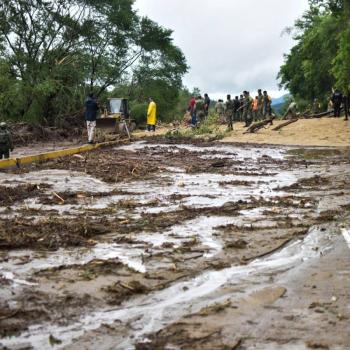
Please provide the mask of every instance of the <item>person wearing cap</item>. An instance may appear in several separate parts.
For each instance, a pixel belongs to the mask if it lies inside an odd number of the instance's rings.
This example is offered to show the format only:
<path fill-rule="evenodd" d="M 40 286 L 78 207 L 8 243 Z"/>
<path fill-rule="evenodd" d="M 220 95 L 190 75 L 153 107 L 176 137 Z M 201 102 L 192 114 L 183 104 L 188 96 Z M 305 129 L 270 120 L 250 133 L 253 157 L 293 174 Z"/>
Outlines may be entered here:
<path fill-rule="evenodd" d="M 14 148 L 13 146 L 12 137 L 10 131 L 9 131 L 5 122 L 1 122 L 0 125 L 0 159 L 4 159 L 2 158 L 8 159 L 10 156 L 10 149 L 12 153 Z"/>
<path fill-rule="evenodd" d="M 149 104 L 147 114 L 147 131 L 150 132 L 150 131 L 155 132 L 157 118 L 156 117 L 156 108 L 157 110 L 156 104 L 150 96 L 149 100 Z"/>

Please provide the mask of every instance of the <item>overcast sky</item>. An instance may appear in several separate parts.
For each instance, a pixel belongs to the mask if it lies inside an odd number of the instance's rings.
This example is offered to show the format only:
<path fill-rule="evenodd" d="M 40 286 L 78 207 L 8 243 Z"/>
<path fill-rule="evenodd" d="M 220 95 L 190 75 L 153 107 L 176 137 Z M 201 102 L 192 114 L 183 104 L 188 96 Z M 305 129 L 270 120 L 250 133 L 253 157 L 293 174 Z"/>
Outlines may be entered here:
<path fill-rule="evenodd" d="M 279 91 L 276 77 L 280 66 L 283 62 L 283 53 L 287 53 L 294 44 L 290 36 L 281 34 L 286 27 L 292 26 L 295 20 L 302 15 L 307 8 L 307 0 L 140 0 L 136 0 L 135 5 L 140 15 L 147 16 L 163 26 L 173 30 L 174 43 L 181 48 L 187 59 L 190 69 L 183 82 L 191 91 L 193 87 L 199 87 L 202 93 L 207 92 L 212 98 L 225 97 L 227 93 L 236 94 L 244 90 L 249 90 L 254 94 L 258 88 L 266 89 L 274 98 L 282 95 L 285 91 Z"/>

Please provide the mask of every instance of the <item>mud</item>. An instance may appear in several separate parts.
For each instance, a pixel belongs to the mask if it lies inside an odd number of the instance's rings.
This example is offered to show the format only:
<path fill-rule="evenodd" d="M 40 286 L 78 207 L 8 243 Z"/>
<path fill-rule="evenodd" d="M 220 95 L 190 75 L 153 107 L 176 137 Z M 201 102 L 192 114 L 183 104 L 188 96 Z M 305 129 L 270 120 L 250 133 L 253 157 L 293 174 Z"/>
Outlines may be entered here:
<path fill-rule="evenodd" d="M 340 241 L 340 226 L 347 227 L 349 220 L 350 194 L 349 167 L 350 151 L 327 150 L 322 156 L 319 149 L 294 149 L 281 147 L 207 143 L 155 138 L 125 146 L 95 151 L 83 156 L 74 156 L 15 170 L 0 173 L 1 198 L 0 209 L 0 344 L 8 348 L 123 349 L 237 349 L 294 347 L 306 348 L 318 345 L 333 345 L 323 339 L 318 343 L 318 328 L 334 322 L 344 330 L 344 321 L 350 317 L 348 309 L 337 310 L 330 304 L 325 281 L 320 279 L 311 284 L 309 276 L 319 272 L 317 266 L 337 252 L 346 253 Z M 290 306 L 302 310 L 304 319 L 316 327 L 306 335 L 296 328 L 301 313 L 290 312 Z M 296 325 L 288 339 L 277 324 L 268 318 L 277 308 L 281 326 Z M 350 300 L 343 292 L 347 287 L 336 278 L 334 292 L 344 306 Z M 345 349 L 348 331 L 336 337 L 337 349 Z M 305 306 L 303 300 L 314 292 L 316 296 Z M 324 318 L 314 318 L 315 310 L 319 310 Z M 334 268 L 344 272 L 338 261 Z M 348 256 L 340 262 L 347 264 Z M 335 330 L 328 329 L 330 337 Z"/>
<path fill-rule="evenodd" d="M 4 207 L 12 205 L 16 202 L 32 197 L 36 197 L 40 195 L 44 190 L 50 187 L 49 185 L 45 184 L 28 184 L 24 185 L 21 185 L 13 187 L 4 186 L 0 186 L 0 206 Z"/>

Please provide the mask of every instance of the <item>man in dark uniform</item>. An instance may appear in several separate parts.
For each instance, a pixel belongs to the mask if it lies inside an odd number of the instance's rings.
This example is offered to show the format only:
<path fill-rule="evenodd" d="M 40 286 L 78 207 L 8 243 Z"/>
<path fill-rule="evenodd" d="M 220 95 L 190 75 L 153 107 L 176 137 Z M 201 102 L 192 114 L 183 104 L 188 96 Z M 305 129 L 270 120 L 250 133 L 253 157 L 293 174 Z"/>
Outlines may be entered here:
<path fill-rule="evenodd" d="M 207 93 L 205 93 L 204 96 L 204 107 L 205 119 L 207 119 L 209 111 L 209 109 L 211 101 Z"/>
<path fill-rule="evenodd" d="M 239 109 L 241 105 L 240 101 L 238 96 L 235 96 L 235 99 L 233 101 L 233 107 L 234 117 L 234 121 L 238 122 L 239 120 L 240 122 L 240 114 Z"/>
<path fill-rule="evenodd" d="M 263 113 L 264 107 L 264 97 L 261 89 L 258 89 L 258 102 L 257 119 L 259 120 L 263 119 L 263 117 L 264 111 Z"/>
<path fill-rule="evenodd" d="M 243 121 L 243 112 L 244 100 L 244 96 L 242 95 L 241 94 L 239 99 L 240 103 L 240 108 L 239 113 L 240 121 Z"/>
<path fill-rule="evenodd" d="M 99 109 L 98 104 L 93 94 L 91 93 L 90 93 L 87 98 L 85 102 L 85 119 L 87 127 L 88 135 L 88 143 L 93 145 L 94 141 L 94 135 L 96 126 L 96 122 L 98 109 Z"/>
<path fill-rule="evenodd" d="M 350 98 L 350 94 L 348 91 L 348 93 L 343 95 L 343 104 L 345 116 L 344 121 L 345 121 L 349 120 L 348 115 L 349 117 Z"/>
<path fill-rule="evenodd" d="M 231 96 L 229 93 L 227 96 L 227 99 L 225 107 L 227 121 L 228 125 L 228 129 L 232 131 L 233 129 L 233 121 L 234 105 L 232 99 L 231 101 Z"/>
<path fill-rule="evenodd" d="M 7 127 L 6 123 L 2 122 L 0 124 L 0 159 L 4 159 L 2 158 L 8 159 L 10 156 L 10 150 L 13 151 L 14 147 L 13 148 L 12 138 L 11 134 Z"/>
<path fill-rule="evenodd" d="M 340 117 L 341 105 L 343 101 L 343 96 L 341 92 L 337 89 L 336 88 L 332 96 L 332 101 L 334 109 L 334 117 Z"/>

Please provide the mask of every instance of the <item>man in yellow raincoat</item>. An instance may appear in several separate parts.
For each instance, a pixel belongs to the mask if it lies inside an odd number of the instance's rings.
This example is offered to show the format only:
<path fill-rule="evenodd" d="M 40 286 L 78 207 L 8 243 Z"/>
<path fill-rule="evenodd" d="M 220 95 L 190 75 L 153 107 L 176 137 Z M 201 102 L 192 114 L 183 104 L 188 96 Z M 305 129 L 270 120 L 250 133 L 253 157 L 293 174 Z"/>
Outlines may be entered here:
<path fill-rule="evenodd" d="M 147 131 L 150 132 L 150 131 L 155 132 L 156 124 L 156 104 L 153 100 L 152 98 L 149 98 L 150 103 L 149 104 L 147 114 Z"/>

